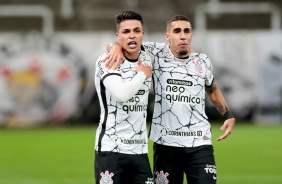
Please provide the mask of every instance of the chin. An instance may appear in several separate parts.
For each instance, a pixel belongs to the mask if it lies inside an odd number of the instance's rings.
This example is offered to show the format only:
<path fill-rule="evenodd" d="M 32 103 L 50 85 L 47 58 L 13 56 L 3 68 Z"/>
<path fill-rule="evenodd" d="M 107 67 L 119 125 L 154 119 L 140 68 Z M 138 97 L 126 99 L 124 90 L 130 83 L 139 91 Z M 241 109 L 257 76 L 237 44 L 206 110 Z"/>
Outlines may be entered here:
<path fill-rule="evenodd" d="M 188 54 L 188 50 L 181 50 L 180 52 L 179 50 L 179 55 L 182 56 L 186 56 Z"/>

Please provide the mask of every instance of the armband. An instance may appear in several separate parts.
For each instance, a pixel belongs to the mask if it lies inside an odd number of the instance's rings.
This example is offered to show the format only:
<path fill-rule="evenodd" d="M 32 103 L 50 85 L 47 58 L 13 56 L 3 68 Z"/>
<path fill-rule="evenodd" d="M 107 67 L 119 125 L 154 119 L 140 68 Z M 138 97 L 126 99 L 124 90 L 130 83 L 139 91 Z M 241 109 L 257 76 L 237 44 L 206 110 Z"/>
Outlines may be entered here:
<path fill-rule="evenodd" d="M 225 120 L 229 119 L 234 118 L 233 113 L 232 115 L 231 111 L 226 111 L 223 116 L 225 119 Z"/>

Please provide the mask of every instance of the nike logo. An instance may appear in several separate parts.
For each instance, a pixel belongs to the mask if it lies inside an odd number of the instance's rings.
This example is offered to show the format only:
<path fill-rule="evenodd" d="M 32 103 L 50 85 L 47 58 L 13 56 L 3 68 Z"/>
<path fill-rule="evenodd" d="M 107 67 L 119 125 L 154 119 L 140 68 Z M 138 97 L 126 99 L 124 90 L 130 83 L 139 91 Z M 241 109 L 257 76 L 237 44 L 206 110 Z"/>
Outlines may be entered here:
<path fill-rule="evenodd" d="M 213 178 L 215 181 L 217 177 L 215 176 L 213 176 Z"/>

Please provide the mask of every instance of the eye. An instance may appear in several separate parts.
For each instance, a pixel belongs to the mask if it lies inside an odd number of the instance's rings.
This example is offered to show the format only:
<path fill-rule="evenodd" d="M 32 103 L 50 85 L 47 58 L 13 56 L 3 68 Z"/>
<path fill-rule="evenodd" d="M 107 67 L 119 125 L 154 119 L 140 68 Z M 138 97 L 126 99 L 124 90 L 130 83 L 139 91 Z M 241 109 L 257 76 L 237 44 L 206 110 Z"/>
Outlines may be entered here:
<path fill-rule="evenodd" d="M 127 29 L 126 29 L 121 32 L 125 34 L 131 32 Z"/>
<path fill-rule="evenodd" d="M 180 28 L 177 28 L 173 30 L 174 33 L 178 33 L 182 31 L 181 30 Z"/>
<path fill-rule="evenodd" d="M 139 28 L 137 28 L 135 29 L 134 30 L 135 33 L 140 33 L 141 31 L 141 29 Z"/>
<path fill-rule="evenodd" d="M 185 28 L 187 29 L 184 29 L 184 33 L 190 33 L 190 29 L 189 28 Z"/>

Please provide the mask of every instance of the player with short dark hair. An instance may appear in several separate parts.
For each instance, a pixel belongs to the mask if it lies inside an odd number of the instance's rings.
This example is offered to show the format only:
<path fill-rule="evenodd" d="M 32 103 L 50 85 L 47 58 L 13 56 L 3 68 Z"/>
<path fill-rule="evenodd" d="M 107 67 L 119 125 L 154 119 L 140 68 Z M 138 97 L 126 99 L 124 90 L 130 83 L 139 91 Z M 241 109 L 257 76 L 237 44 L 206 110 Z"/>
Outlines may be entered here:
<path fill-rule="evenodd" d="M 126 59 L 117 69 L 107 69 L 102 61 L 107 55 L 106 53 L 99 57 L 96 64 L 95 81 L 95 85 L 100 103 L 101 112 L 99 125 L 96 132 L 95 149 L 95 175 L 96 183 L 105 184 L 113 183 L 116 184 L 142 184 L 146 183 L 153 184 L 153 177 L 150 166 L 148 156 L 148 142 L 146 124 L 148 97 L 151 84 L 151 58 L 145 52 L 140 49 L 144 34 L 142 17 L 137 13 L 130 11 L 126 11 L 116 15 L 117 31 L 116 35 L 119 42 L 123 49 L 123 54 Z"/>

